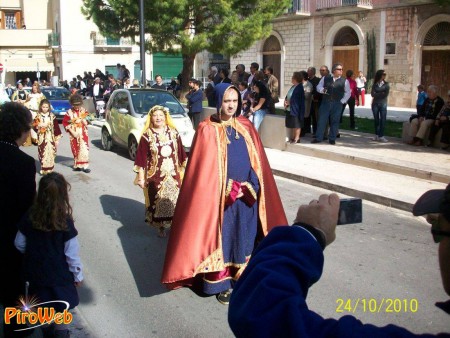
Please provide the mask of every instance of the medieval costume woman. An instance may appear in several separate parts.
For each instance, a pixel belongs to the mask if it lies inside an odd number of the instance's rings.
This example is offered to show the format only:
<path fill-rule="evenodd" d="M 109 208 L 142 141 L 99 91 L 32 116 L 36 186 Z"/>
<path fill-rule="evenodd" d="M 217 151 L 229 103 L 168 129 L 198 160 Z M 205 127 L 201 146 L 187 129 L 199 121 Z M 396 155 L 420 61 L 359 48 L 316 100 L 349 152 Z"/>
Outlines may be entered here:
<path fill-rule="evenodd" d="M 138 174 L 135 183 L 144 189 L 146 212 L 146 220 L 149 224 L 158 228 L 160 237 L 165 237 L 165 230 L 171 226 L 174 211 L 178 196 L 187 159 L 180 137 L 172 121 L 168 108 L 161 106 L 154 106 L 149 112 L 143 134 L 140 140 L 135 160 L 134 171 Z"/>

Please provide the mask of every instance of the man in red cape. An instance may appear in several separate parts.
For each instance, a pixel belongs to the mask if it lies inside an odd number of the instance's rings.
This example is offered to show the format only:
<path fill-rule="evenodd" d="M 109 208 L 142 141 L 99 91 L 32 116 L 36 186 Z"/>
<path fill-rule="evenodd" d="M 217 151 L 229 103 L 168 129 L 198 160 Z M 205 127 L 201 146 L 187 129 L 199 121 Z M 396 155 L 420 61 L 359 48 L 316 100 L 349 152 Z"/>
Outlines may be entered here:
<path fill-rule="evenodd" d="M 274 227 L 287 222 L 275 181 L 260 139 L 256 130 L 247 118 L 239 116 L 242 104 L 238 89 L 228 84 L 220 84 L 215 88 L 218 113 L 200 123 L 196 133 L 174 215 L 161 282 L 171 289 L 193 285 L 196 278 L 204 283 L 203 292 L 211 294 L 218 293 L 218 300 L 227 305 L 232 287 L 246 266 L 255 243 L 262 239 Z M 236 252 L 235 248 L 228 248 L 240 241 L 246 242 L 247 252 L 251 241 L 250 252 L 246 253 L 244 261 L 236 262 L 235 257 L 227 258 L 225 252 Z M 245 166 L 247 162 L 252 179 L 239 181 L 230 178 L 230 173 L 237 167 Z M 236 222 L 226 214 L 235 207 L 246 208 L 249 213 L 243 217 L 238 215 Z M 241 228 L 246 226 L 242 219 L 251 221 L 254 217 L 253 234 L 243 241 L 238 237 L 247 235 L 251 229 L 241 232 Z M 227 112 L 221 101 L 231 102 L 229 96 L 232 95 L 235 103 L 228 104 Z M 225 290 L 216 289 L 222 285 L 228 285 Z M 237 223 L 233 227 L 230 231 L 228 223 Z"/>

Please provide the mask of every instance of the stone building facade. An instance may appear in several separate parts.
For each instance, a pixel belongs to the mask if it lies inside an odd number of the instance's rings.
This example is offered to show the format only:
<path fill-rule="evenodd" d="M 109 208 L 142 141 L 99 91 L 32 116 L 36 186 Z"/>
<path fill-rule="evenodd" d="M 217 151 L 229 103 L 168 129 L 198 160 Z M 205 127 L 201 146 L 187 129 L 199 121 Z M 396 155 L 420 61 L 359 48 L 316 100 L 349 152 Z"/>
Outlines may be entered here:
<path fill-rule="evenodd" d="M 290 86 L 291 75 L 294 71 L 305 70 L 310 66 L 314 66 L 318 69 L 321 65 L 331 66 L 334 62 L 343 62 L 344 69 L 361 70 L 366 74 L 369 69 L 368 52 L 374 59 L 374 69 L 384 69 L 387 74 L 387 80 L 392 86 L 388 105 L 403 107 L 415 107 L 417 85 L 421 83 L 425 85 L 436 84 L 439 88 L 441 97 L 446 98 L 450 87 L 450 20 L 450 6 L 440 6 L 431 0 L 394 0 L 388 1 L 378 0 L 323 0 L 311 1 L 293 0 L 293 7 L 284 15 L 274 20 L 272 33 L 267 39 L 257 42 L 247 50 L 230 59 L 231 70 L 239 63 L 249 66 L 251 62 L 257 62 L 262 66 L 272 65 L 275 74 L 280 80 L 281 94 L 285 95 Z M 375 50 L 368 49 L 368 37 L 375 39 Z"/>

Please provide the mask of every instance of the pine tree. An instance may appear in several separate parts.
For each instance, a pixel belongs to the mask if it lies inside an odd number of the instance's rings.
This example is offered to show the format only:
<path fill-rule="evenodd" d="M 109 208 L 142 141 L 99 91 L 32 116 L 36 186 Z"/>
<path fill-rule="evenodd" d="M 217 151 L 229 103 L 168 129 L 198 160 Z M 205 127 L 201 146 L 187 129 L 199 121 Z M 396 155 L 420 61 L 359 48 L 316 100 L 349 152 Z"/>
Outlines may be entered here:
<path fill-rule="evenodd" d="M 269 35 L 272 28 L 271 23 L 273 19 L 286 11 L 292 0 L 144 0 L 145 33 L 152 36 L 145 43 L 146 50 L 172 53 L 181 52 L 183 60 L 182 83 L 186 90 L 188 79 L 192 74 L 195 55 L 204 50 L 214 53 L 221 53 L 227 55 L 235 55 L 249 47 L 256 41 Z M 133 0 L 83 0 L 82 12 L 88 19 L 92 19 L 103 35 L 113 38 L 124 37 L 134 38 L 139 36 L 139 1 Z"/>

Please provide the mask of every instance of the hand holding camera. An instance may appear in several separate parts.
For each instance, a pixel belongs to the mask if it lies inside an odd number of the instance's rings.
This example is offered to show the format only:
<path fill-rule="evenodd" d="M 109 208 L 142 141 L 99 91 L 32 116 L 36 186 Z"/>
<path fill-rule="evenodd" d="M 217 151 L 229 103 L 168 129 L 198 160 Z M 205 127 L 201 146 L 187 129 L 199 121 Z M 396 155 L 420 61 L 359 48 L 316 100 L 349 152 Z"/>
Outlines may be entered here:
<path fill-rule="evenodd" d="M 301 205 L 298 210 L 296 219 L 295 219 L 294 223 L 300 222 L 303 223 L 308 224 L 323 232 L 325 239 L 326 245 L 331 244 L 335 239 L 335 229 L 337 224 L 340 201 L 338 195 L 334 193 L 328 195 L 322 194 L 318 200 L 313 200 L 307 205 Z"/>

